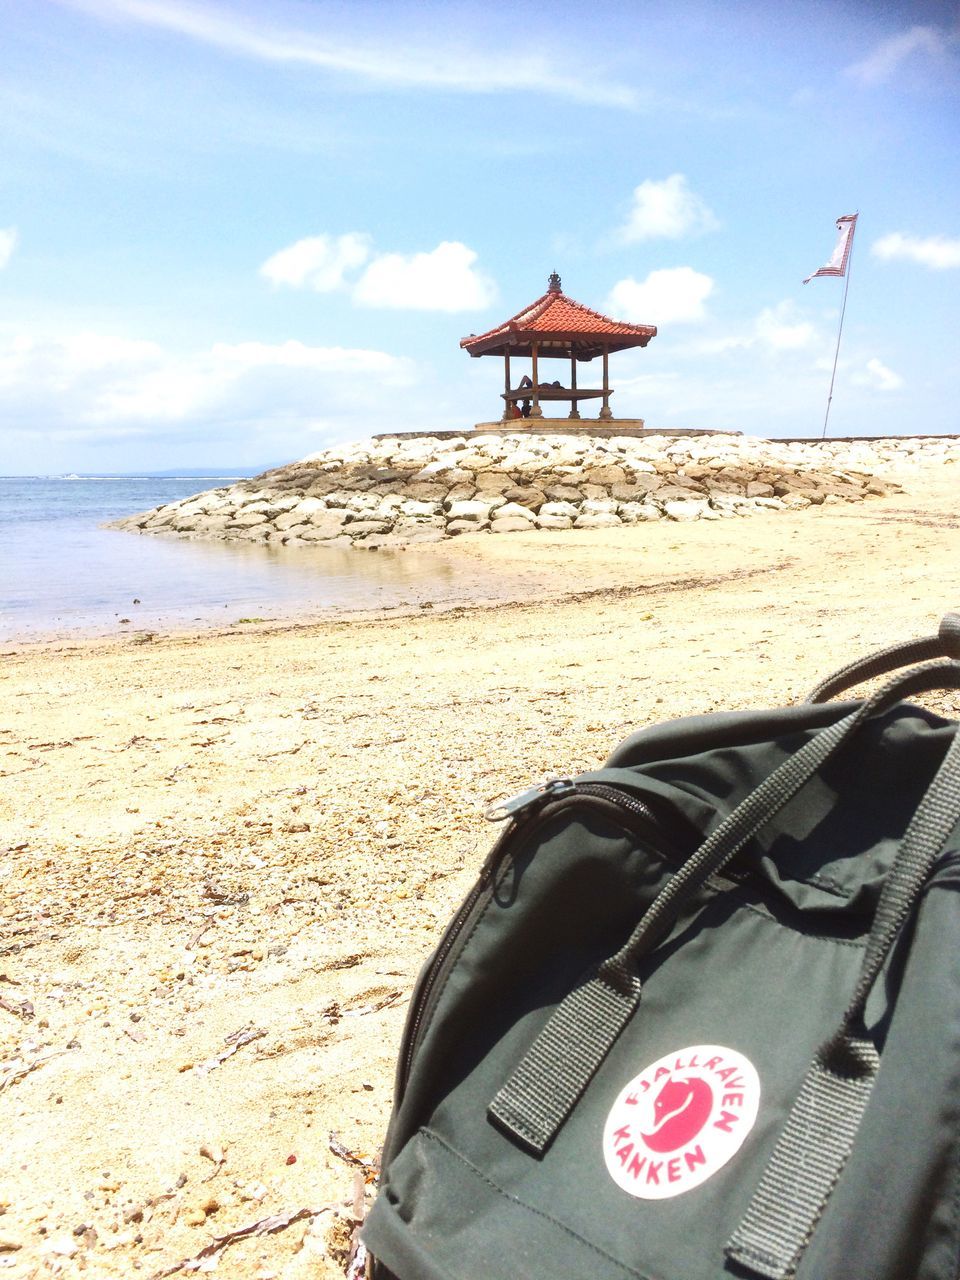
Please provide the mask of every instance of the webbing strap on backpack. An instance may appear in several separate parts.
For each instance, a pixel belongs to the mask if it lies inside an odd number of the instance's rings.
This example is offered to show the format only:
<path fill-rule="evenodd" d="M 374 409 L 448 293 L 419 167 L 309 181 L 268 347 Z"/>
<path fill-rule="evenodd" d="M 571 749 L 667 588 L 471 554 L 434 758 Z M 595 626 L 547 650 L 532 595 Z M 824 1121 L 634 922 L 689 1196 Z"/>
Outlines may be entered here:
<path fill-rule="evenodd" d="M 726 1247 L 726 1255 L 766 1280 L 785 1280 L 792 1276 L 854 1145 L 859 1123 L 868 1101 L 880 1061 L 874 1045 L 859 1036 L 866 999 L 904 922 L 908 919 L 938 856 L 960 817 L 960 736 L 958 732 L 905 834 L 895 862 L 884 885 L 856 987 L 839 1033 L 817 1053 L 745 1216 Z"/>
<path fill-rule="evenodd" d="M 514 1071 L 487 1108 L 490 1119 L 533 1155 L 544 1154 L 641 1000 L 641 987 L 636 964 L 667 932 L 688 900 L 815 775 L 822 765 L 865 719 L 901 697 L 930 688 L 960 687 L 960 664 L 947 662 L 916 668 L 892 681 L 842 719 L 820 731 L 768 776 L 716 829 L 660 892 L 620 951 L 601 965 L 596 976 L 570 993 L 555 1010 Z"/>
<path fill-rule="evenodd" d="M 937 635 L 894 645 L 845 666 L 820 682 L 804 700 L 809 703 L 822 703 L 857 684 L 904 667 L 939 658 L 960 659 L 960 613 L 947 613 L 941 621 Z"/>

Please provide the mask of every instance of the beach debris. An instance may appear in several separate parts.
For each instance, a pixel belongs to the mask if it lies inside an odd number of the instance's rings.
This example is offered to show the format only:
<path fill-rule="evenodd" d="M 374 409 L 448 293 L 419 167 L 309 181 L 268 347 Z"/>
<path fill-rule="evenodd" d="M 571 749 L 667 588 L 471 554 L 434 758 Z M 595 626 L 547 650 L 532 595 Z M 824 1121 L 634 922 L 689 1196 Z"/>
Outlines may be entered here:
<path fill-rule="evenodd" d="M 9 1000 L 0 994 L 0 1007 L 10 1013 L 24 1020 L 31 1020 L 34 1016 L 34 1006 L 30 1001 L 25 999 L 18 1001 Z"/>
<path fill-rule="evenodd" d="M 185 945 L 187 951 L 194 949 L 204 935 L 215 923 L 216 915 L 212 913 L 207 916 L 204 922 Z"/>
<path fill-rule="evenodd" d="M 374 1003 L 343 1010 L 338 1001 L 334 1000 L 324 1008 L 320 1015 L 323 1020 L 331 1025 L 338 1025 L 342 1018 L 361 1016 L 380 1011 L 393 1005 L 404 998 L 404 991 L 396 990 L 390 992 Z"/>
<path fill-rule="evenodd" d="M 249 893 L 236 894 L 225 891 L 211 877 L 207 877 L 203 884 L 202 895 L 218 905 L 226 906 L 245 905 L 249 900 Z"/>
<path fill-rule="evenodd" d="M 71 1048 L 79 1047 L 76 1041 L 71 1041 L 66 1048 L 52 1051 L 27 1062 L 22 1057 L 13 1060 L 0 1069 L 0 1094 L 9 1087 L 18 1083 L 31 1073 L 55 1059 L 66 1054 Z"/>
<path fill-rule="evenodd" d="M 380 1159 L 379 1154 L 372 1159 L 350 1150 L 337 1133 L 332 1130 L 328 1136 L 328 1145 L 331 1152 L 341 1160 L 356 1167 L 361 1171 L 365 1182 L 374 1181 L 379 1174 L 380 1168 Z"/>
<path fill-rule="evenodd" d="M 361 1016 L 380 1011 L 393 1005 L 404 998 L 405 993 L 399 989 L 389 993 L 374 1003 L 344 1011 L 343 1016 Z"/>
<path fill-rule="evenodd" d="M 199 1154 L 203 1157 L 211 1161 L 218 1166 L 224 1165 L 226 1159 L 226 1154 L 225 1149 L 217 1144 L 211 1144 L 203 1143 L 199 1149 Z"/>
<path fill-rule="evenodd" d="M 351 1255 L 348 1260 L 345 1276 L 347 1280 L 363 1280 L 367 1273 L 367 1251 L 365 1246 L 358 1236 Z"/>
<path fill-rule="evenodd" d="M 232 1056 L 242 1047 L 266 1036 L 267 1032 L 265 1029 L 249 1026 L 238 1029 L 225 1038 L 225 1048 L 211 1058 L 191 1068 L 197 1072 L 206 1074 L 215 1069 Z"/>
<path fill-rule="evenodd" d="M 279 1232 L 298 1222 L 314 1218 L 324 1213 L 336 1211 L 337 1205 L 330 1204 L 315 1208 L 303 1208 L 284 1214 L 275 1214 L 217 1236 L 193 1257 L 184 1259 L 152 1275 L 151 1280 L 162 1280 L 181 1271 L 195 1271 L 211 1269 L 202 1266 L 205 1260 L 215 1258 L 225 1249 L 240 1240 Z"/>

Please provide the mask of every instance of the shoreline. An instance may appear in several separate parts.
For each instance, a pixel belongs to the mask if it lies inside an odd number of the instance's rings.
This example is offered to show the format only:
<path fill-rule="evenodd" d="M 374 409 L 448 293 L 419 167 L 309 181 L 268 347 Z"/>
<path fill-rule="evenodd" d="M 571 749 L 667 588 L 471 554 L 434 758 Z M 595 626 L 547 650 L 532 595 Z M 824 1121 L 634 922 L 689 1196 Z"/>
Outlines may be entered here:
<path fill-rule="evenodd" d="M 737 521 L 674 523 L 437 543 L 430 555 L 459 558 L 499 586 L 496 597 L 374 614 L 166 634 L 144 645 L 119 637 L 40 647 L 6 645 L 0 672 L 1 994 L 22 1013 L 0 1009 L 0 1104 L 7 1110 L 8 1160 L 0 1175 L 2 1274 L 25 1280 L 54 1259 L 65 1280 L 157 1275 L 226 1233 L 268 1216 L 329 1207 L 272 1235 L 239 1241 L 225 1250 L 221 1270 L 237 1280 L 342 1280 L 342 1244 L 351 1227 L 354 1169 L 329 1143 L 332 1132 L 348 1151 L 369 1159 L 382 1139 L 406 1004 L 417 971 L 473 879 L 497 832 L 482 817 L 483 807 L 544 777 L 595 768 L 629 731 L 671 717 L 793 701 L 854 654 L 934 630 L 942 613 L 957 605 L 960 540 L 956 473 L 917 474 L 900 495 Z M 960 713 L 960 691 L 932 701 L 947 716 Z"/>

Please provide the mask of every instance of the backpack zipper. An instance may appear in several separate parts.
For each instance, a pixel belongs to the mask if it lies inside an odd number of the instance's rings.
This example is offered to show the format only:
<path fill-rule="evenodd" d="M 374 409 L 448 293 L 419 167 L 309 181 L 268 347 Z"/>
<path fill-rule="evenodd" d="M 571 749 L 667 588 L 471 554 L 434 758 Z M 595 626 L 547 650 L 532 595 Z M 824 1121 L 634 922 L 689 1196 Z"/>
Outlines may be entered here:
<path fill-rule="evenodd" d="M 403 1096 L 417 1048 L 424 1017 L 437 981 L 465 926 L 489 891 L 496 871 L 508 850 L 539 816 L 541 810 L 550 802 L 597 798 L 612 804 L 632 815 L 631 830 L 642 824 L 646 834 L 656 840 L 658 850 L 680 865 L 686 856 L 680 852 L 662 817 L 641 800 L 612 785 L 597 783 L 579 783 L 569 778 L 554 778 L 488 808 L 483 815 L 491 822 L 512 821 L 488 854 L 477 880 L 448 926 L 420 985 L 415 1006 L 411 1009 L 400 1050 L 395 1106 Z"/>

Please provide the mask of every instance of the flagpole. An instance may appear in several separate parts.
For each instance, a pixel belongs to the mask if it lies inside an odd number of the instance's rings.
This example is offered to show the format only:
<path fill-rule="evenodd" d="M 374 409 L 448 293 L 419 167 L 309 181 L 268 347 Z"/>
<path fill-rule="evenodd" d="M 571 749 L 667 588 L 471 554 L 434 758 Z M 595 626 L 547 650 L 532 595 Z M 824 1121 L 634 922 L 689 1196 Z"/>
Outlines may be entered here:
<path fill-rule="evenodd" d="M 851 236 L 847 266 L 845 274 L 845 283 L 834 359 L 823 428 L 820 439 L 825 439 L 827 427 L 832 400 L 845 312 L 850 279 L 852 268 L 852 259 L 855 237 Z M 858 217 L 859 209 L 854 216 Z"/>

